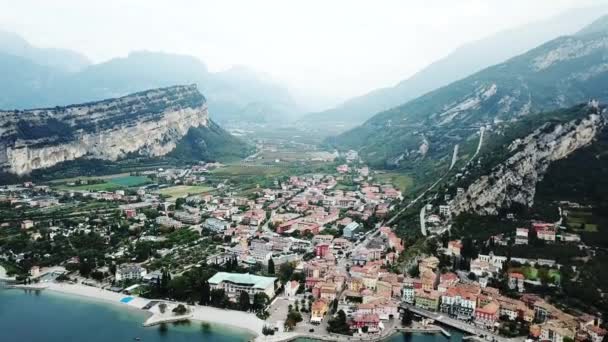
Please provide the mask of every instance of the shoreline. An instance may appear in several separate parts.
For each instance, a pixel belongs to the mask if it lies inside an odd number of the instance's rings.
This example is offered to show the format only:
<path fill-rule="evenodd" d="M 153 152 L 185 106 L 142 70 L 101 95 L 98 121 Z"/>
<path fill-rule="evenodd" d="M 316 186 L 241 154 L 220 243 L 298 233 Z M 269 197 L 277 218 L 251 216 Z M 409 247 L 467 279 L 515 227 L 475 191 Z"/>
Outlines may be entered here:
<path fill-rule="evenodd" d="M 225 310 L 211 307 L 187 304 L 173 301 L 159 300 L 170 305 L 174 305 L 183 304 L 192 310 L 188 317 L 174 317 L 176 316 L 160 317 L 157 304 L 149 310 L 143 308 L 155 299 L 145 299 L 140 297 L 121 294 L 98 288 L 79 284 L 48 283 L 43 287 L 39 286 L 33 287 L 23 286 L 19 289 L 28 290 L 47 290 L 51 292 L 74 297 L 85 298 L 95 302 L 108 304 L 136 312 L 144 314 L 144 319 L 141 326 L 146 326 L 146 323 L 154 319 L 157 322 L 153 325 L 164 323 L 172 323 L 178 320 L 187 320 L 214 325 L 228 329 L 226 330 L 238 329 L 251 336 L 252 340 L 261 335 L 262 328 L 265 323 L 252 314 L 239 311 Z M 127 297 L 132 299 L 127 302 L 120 302 Z"/>

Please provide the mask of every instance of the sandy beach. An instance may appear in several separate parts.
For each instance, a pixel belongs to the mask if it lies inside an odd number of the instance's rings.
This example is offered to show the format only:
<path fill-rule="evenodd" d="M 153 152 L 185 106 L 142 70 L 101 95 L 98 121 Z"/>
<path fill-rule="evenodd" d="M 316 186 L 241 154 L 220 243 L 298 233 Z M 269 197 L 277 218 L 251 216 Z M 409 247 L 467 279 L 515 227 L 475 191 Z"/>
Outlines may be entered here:
<path fill-rule="evenodd" d="M 47 290 L 70 295 L 85 297 L 90 299 L 121 306 L 126 308 L 137 309 L 147 312 L 152 316 L 146 321 L 162 319 L 157 306 L 152 307 L 149 311 L 141 309 L 148 304 L 151 300 L 135 296 L 130 296 L 94 287 L 78 284 L 49 283 L 44 285 Z M 191 311 L 187 318 L 191 320 L 234 327 L 240 329 L 246 330 L 255 335 L 260 335 L 264 324 L 264 322 L 251 313 L 229 310 L 225 310 L 211 307 L 195 305 L 196 306 L 188 306 Z M 179 302 L 163 301 L 171 306 L 176 306 Z M 126 297 L 132 298 L 126 304 L 124 301 Z"/>

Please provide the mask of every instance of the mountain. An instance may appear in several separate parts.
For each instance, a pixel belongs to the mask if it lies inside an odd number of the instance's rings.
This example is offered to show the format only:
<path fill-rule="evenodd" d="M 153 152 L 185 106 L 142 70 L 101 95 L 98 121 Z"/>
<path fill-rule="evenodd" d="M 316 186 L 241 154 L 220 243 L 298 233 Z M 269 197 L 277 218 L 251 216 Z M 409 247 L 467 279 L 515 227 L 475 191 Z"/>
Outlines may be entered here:
<path fill-rule="evenodd" d="M 466 190 L 455 196 L 450 208 L 454 213 L 471 212 L 482 215 L 496 215 L 502 210 L 509 210 L 516 206 L 525 207 L 533 207 L 538 184 L 542 181 L 551 166 L 558 161 L 571 157 L 581 150 L 594 144 L 602 134 L 606 134 L 606 112 L 593 102 L 588 105 L 580 105 L 570 108 L 529 117 L 517 122 L 507 122 L 497 126 L 494 131 L 487 134 L 492 141 L 478 157 L 478 162 L 465 168 L 464 177 L 458 185 Z"/>
<path fill-rule="evenodd" d="M 57 69 L 61 71 L 72 72 L 81 70 L 91 63 L 87 57 L 77 52 L 65 49 L 47 48 L 38 48 L 31 45 L 23 38 L 16 34 L 8 32 L 0 31 L 0 53 L 24 58 L 36 64 Z"/>
<path fill-rule="evenodd" d="M 163 157 L 177 150 L 190 152 L 186 155 L 172 154 L 175 158 L 196 160 L 222 158 L 241 153 L 243 157 L 248 152 L 243 143 L 227 133 L 209 119 L 206 99 L 197 89 L 195 85 L 155 89 L 132 94 L 123 97 L 75 105 L 22 111 L 18 110 L 0 112 L 0 170 L 6 173 L 25 175 L 33 171 L 52 167 L 63 163 L 81 159 L 89 159 L 115 161 L 136 157 L 151 158 Z M 225 156 L 217 152 L 233 151 Z"/>
<path fill-rule="evenodd" d="M 221 72 L 209 72 L 205 64 L 195 57 L 189 56 L 157 52 L 141 51 L 132 52 L 127 57 L 115 58 L 99 64 L 75 63 L 76 57 L 69 57 L 69 52 L 61 50 L 39 49 L 32 47 L 24 40 L 16 35 L 0 34 L 0 70 L 5 75 L 0 82 L 0 108 L 15 108 L 19 109 L 68 105 L 74 103 L 93 101 L 122 96 L 135 92 L 178 84 L 196 84 L 207 95 L 210 111 L 219 123 L 242 122 L 262 123 L 287 120 L 299 112 L 297 106 L 286 88 L 244 67 L 237 67 Z M 65 65 L 54 63 L 55 59 L 63 61 Z"/>
<path fill-rule="evenodd" d="M 450 164 L 449 158 L 455 149 L 459 161 L 474 154 L 481 127 L 489 129 L 504 121 L 517 120 L 541 112 L 570 106 L 595 98 L 603 102 L 608 100 L 608 62 L 608 32 L 603 29 L 604 18 L 574 35 L 557 38 L 506 62 L 490 67 L 461 80 L 427 94 L 400 106 L 376 115 L 361 126 L 327 141 L 339 147 L 356 149 L 362 157 L 376 166 L 409 169 L 415 169 L 418 165 L 426 163 L 436 169 Z"/>
<path fill-rule="evenodd" d="M 462 46 L 443 58 L 431 64 L 407 79 L 392 87 L 379 89 L 352 99 L 335 108 L 312 114 L 300 119 L 305 122 L 342 123 L 347 129 L 362 123 L 377 113 L 398 106 L 424 94 L 470 75 L 485 68 L 505 61 L 550 40 L 562 35 L 572 34 L 598 17 L 603 13 L 608 12 L 608 8 L 604 7 L 589 8 L 572 10 L 550 19 L 510 30 L 500 32 L 483 39 Z"/>

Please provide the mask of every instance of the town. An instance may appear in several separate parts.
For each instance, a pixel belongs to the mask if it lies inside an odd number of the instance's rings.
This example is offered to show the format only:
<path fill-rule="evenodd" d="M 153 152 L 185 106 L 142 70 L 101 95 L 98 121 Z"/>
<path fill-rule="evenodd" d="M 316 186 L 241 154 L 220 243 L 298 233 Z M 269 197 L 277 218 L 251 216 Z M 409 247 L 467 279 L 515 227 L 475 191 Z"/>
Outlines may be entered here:
<path fill-rule="evenodd" d="M 508 232 L 474 240 L 459 232 L 450 210 L 451 197 L 461 195 L 463 189 L 435 196 L 411 216 L 419 220 L 408 225 L 415 233 L 401 235 L 398 205 L 405 200 L 402 190 L 391 183 L 389 177 L 362 164 L 354 150 L 324 162 L 325 168 L 308 171 L 303 167 L 297 175 L 279 172 L 270 165 L 202 163 L 185 168 L 161 168 L 110 177 L 82 177 L 41 184 L 29 182 L 0 188 L 0 264 L 5 270 L 7 283 L 37 289 L 67 289 L 73 286 L 103 289 L 154 313 L 147 323 L 152 325 L 197 317 L 196 310 L 206 306 L 254 313 L 261 323 L 257 327 L 267 339 L 284 340 L 296 337 L 343 339 L 351 335 L 378 341 L 398 331 L 446 332 L 443 327 L 459 330 L 481 339 L 504 341 L 531 338 L 555 342 L 581 340 L 601 342 L 606 334 L 599 312 L 582 312 L 549 301 L 547 295 L 561 287 L 561 278 L 576 271 L 549 256 L 519 255 L 507 247 L 548 246 L 582 251 L 581 258 L 593 254 L 576 233 L 561 231 L 561 222 L 528 221 Z M 244 170 L 247 175 L 259 167 L 263 177 L 238 174 Z M 563 203 L 563 212 L 577 207 L 573 203 Z"/>

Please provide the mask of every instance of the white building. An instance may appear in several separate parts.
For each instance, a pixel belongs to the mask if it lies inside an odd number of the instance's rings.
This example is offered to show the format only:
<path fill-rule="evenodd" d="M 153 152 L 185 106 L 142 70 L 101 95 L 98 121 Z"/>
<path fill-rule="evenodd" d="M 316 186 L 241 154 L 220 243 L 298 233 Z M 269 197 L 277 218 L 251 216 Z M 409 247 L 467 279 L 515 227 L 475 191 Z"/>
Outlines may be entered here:
<path fill-rule="evenodd" d="M 117 268 L 115 276 L 115 280 L 118 281 L 136 279 L 134 280 L 142 279 L 147 274 L 147 270 L 139 265 L 131 264 L 123 264 Z"/>

